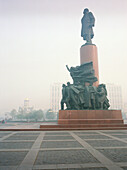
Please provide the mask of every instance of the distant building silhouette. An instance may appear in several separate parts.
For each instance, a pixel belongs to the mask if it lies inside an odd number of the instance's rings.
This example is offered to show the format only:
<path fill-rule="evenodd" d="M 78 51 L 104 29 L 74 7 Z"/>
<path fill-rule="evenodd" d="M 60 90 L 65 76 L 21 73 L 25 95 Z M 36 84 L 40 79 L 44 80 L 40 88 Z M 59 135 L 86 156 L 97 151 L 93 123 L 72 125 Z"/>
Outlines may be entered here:
<path fill-rule="evenodd" d="M 108 95 L 109 102 L 110 104 L 110 108 L 108 109 L 112 109 L 121 110 L 123 109 L 122 100 L 122 90 L 121 86 L 113 84 L 106 84 Z"/>
<path fill-rule="evenodd" d="M 54 83 L 54 84 L 50 86 L 50 108 L 53 112 L 57 113 L 60 109 L 60 103 L 62 95 L 61 92 L 62 87 L 62 83 Z"/>
<path fill-rule="evenodd" d="M 19 108 L 18 112 L 21 113 L 28 113 L 34 110 L 32 109 L 35 108 L 29 105 L 30 100 L 27 98 L 24 100 L 24 106 L 23 107 L 19 107 Z"/>

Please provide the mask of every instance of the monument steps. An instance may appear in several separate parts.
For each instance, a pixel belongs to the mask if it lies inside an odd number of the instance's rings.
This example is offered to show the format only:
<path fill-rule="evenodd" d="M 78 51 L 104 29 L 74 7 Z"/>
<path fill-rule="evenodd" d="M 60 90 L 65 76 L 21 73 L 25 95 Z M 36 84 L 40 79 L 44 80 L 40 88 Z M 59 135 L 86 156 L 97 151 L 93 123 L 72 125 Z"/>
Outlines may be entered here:
<path fill-rule="evenodd" d="M 65 130 L 69 131 L 73 130 L 71 131 L 80 130 L 127 130 L 127 126 L 126 125 L 121 127 L 116 127 L 118 126 L 112 127 L 77 127 L 79 126 L 75 127 L 71 128 L 73 127 L 69 128 L 61 127 L 45 127 L 44 129 L 43 125 L 39 125 L 41 126 L 40 129 L 35 128 L 37 129 L 22 129 L 24 128 L 20 129 L 16 129 L 10 128 L 12 129 L 0 129 L 0 131 L 67 131 Z"/>
<path fill-rule="evenodd" d="M 49 125 L 40 125 L 40 129 L 42 129 L 44 131 L 50 130 L 52 131 L 59 130 L 57 131 L 62 130 L 114 130 L 112 129 L 116 130 L 120 129 L 123 130 L 123 129 L 127 129 L 127 124 L 119 123 L 114 124 L 108 123 L 110 124 L 65 124 Z"/>
<path fill-rule="evenodd" d="M 55 128 L 51 127 L 50 129 L 50 127 L 48 128 L 44 127 L 46 128 L 42 127 L 44 128 L 40 127 L 40 130 L 45 131 L 61 131 L 70 130 L 68 131 L 75 130 L 127 130 L 127 126 L 117 127 L 118 126 L 113 127 L 109 126 L 110 127 L 81 127 L 81 128 L 77 126 L 78 127 L 72 128 L 73 127 L 67 128 L 63 128 L 65 127 L 61 128 L 59 127 Z"/>
<path fill-rule="evenodd" d="M 63 125 L 57 124 L 59 125 L 40 125 L 40 128 L 90 128 L 95 127 L 93 128 L 100 127 L 100 128 L 103 127 L 122 127 L 120 128 L 125 127 L 127 128 L 127 125 L 121 124 L 67 124 Z"/>
<path fill-rule="evenodd" d="M 59 119 L 58 122 L 58 124 L 112 124 L 110 123 L 115 124 L 123 124 L 123 120 L 121 119 Z"/>

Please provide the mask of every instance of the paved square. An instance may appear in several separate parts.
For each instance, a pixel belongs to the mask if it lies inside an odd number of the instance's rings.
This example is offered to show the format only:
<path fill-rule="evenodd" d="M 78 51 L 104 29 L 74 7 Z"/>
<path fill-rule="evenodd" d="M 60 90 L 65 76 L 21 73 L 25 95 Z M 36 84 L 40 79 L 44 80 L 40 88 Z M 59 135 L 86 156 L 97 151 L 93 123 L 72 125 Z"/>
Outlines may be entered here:
<path fill-rule="evenodd" d="M 110 131 L 106 130 L 84 131 L 85 130 L 81 131 L 30 131 L 0 131 L 0 170 L 38 170 L 42 169 L 44 170 L 48 169 L 53 170 L 97 170 L 123 170 L 121 169 L 127 170 L 127 130 L 114 130 Z"/>

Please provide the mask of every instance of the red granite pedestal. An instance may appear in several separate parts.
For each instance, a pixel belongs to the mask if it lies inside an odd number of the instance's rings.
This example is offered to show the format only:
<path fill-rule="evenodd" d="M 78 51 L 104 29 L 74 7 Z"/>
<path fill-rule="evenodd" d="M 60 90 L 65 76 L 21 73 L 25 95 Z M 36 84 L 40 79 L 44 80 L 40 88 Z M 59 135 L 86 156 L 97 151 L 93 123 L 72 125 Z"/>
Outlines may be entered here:
<path fill-rule="evenodd" d="M 96 125 L 100 124 L 104 124 L 109 123 L 107 124 L 117 123 L 121 123 L 119 124 L 123 123 L 121 111 L 119 110 L 60 110 L 59 113 L 59 117 L 58 124 L 96 124 Z"/>
<path fill-rule="evenodd" d="M 94 86 L 98 86 L 99 84 L 99 73 L 98 64 L 98 60 L 97 47 L 94 45 L 85 45 L 81 47 L 80 50 L 80 64 L 88 63 L 89 62 L 93 62 L 93 68 L 95 72 L 95 77 L 97 77 L 98 81 L 97 81 L 92 85 Z"/>
<path fill-rule="evenodd" d="M 43 130 L 110 130 L 123 129 L 127 129 L 127 124 L 126 126 L 123 122 L 122 115 L 120 110 L 60 110 L 59 113 L 58 125 L 40 125 L 40 128 Z"/>

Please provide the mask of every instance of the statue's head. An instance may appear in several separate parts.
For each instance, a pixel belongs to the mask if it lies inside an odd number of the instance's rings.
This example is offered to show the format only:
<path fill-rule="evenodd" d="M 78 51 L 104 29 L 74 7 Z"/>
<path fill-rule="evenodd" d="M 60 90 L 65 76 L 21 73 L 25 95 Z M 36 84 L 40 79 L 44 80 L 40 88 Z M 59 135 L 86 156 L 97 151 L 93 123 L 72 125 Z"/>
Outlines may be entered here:
<path fill-rule="evenodd" d="M 68 87 L 70 84 L 70 82 L 67 82 Z"/>
<path fill-rule="evenodd" d="M 100 90 L 104 89 L 106 96 L 107 94 L 106 85 L 104 84 L 100 84 L 98 87 L 98 91 L 102 91 Z"/>
<path fill-rule="evenodd" d="M 85 8 L 83 12 L 85 14 L 89 12 L 89 9 L 87 8 Z"/>
<path fill-rule="evenodd" d="M 65 87 L 67 85 L 63 84 L 62 87 Z"/>

